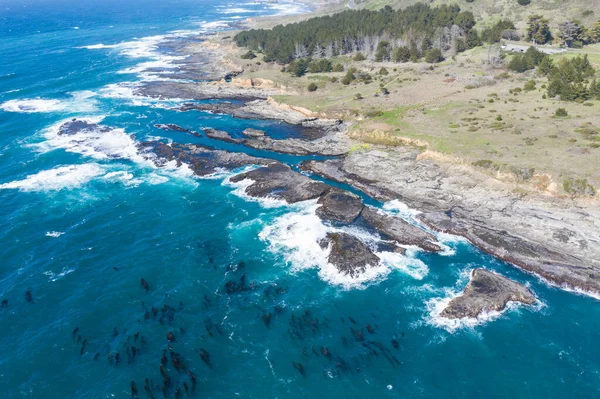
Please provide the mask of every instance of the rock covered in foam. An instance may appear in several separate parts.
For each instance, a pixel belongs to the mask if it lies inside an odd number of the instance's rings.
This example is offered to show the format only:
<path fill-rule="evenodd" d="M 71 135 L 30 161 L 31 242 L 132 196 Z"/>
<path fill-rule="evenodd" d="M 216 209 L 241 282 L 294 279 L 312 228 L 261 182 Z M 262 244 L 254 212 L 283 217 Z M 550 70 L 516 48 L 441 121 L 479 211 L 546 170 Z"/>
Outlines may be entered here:
<path fill-rule="evenodd" d="M 294 171 L 288 166 L 278 162 L 274 162 L 266 166 L 234 176 L 230 179 L 234 183 L 249 179 L 253 181 L 246 189 L 246 194 L 251 196 L 260 198 L 271 197 L 285 200 L 289 204 L 317 198 L 327 191 L 329 186 L 323 183 L 315 181 L 301 174 Z"/>
<path fill-rule="evenodd" d="M 432 234 L 428 233 L 417 227 L 410 224 L 401 218 L 392 216 L 381 212 L 374 208 L 366 206 L 361 214 L 362 219 L 371 227 L 381 233 L 386 237 L 395 241 L 402 245 L 411 245 L 416 246 L 426 251 L 433 252 L 439 252 L 443 249 L 439 245 L 435 244 L 436 239 Z"/>
<path fill-rule="evenodd" d="M 362 211 L 364 206 L 362 201 L 359 196 L 347 191 L 335 188 L 332 188 L 317 201 L 322 206 L 317 209 L 316 214 L 323 220 L 335 221 L 345 223 L 353 223 Z"/>
<path fill-rule="evenodd" d="M 344 233 L 328 233 L 326 238 L 321 241 L 320 245 L 324 248 L 330 246 L 330 253 L 328 259 L 329 263 L 335 266 L 341 273 L 355 277 L 366 271 L 367 267 L 373 267 L 378 265 L 380 260 L 378 256 L 374 254 L 368 246 L 354 236 Z"/>
<path fill-rule="evenodd" d="M 107 132 L 111 130 L 110 128 L 103 126 L 97 124 L 89 121 L 76 119 L 75 118 L 70 121 L 66 122 L 59 127 L 58 134 L 61 135 L 74 135 L 80 132 L 85 131 L 90 131 Z"/>
<path fill-rule="evenodd" d="M 197 176 L 205 176 L 213 173 L 220 169 L 225 169 L 229 170 L 248 165 L 259 165 L 268 163 L 271 161 L 261 158 L 253 157 L 244 153 L 235 153 L 219 150 L 214 150 L 203 146 L 190 144 L 181 144 L 173 143 L 169 145 L 161 142 L 145 142 L 140 144 L 140 148 L 145 151 L 149 151 L 156 155 L 154 162 L 159 166 L 163 166 L 170 161 L 176 161 L 178 166 L 186 163 Z"/>
<path fill-rule="evenodd" d="M 471 279 L 462 295 L 452 299 L 447 307 L 441 312 L 441 316 L 449 319 L 470 318 L 475 318 L 485 311 L 500 311 L 504 310 L 508 302 L 513 301 L 531 305 L 536 303 L 536 299 L 529 289 L 518 283 L 495 273 L 482 269 L 476 269 L 472 272 Z"/>

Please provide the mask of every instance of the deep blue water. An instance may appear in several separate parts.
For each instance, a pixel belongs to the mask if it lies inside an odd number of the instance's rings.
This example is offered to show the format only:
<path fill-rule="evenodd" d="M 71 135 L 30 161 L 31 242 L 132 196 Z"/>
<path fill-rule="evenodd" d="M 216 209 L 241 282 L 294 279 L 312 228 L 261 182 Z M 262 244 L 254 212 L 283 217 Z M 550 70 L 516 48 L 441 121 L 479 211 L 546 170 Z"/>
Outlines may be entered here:
<path fill-rule="evenodd" d="M 149 77 L 132 71 L 143 63 L 169 61 L 156 50 L 165 35 L 184 35 L 226 27 L 220 21 L 281 11 L 254 3 L 189 0 L 0 1 L 0 298 L 9 302 L 0 312 L 0 396 L 6 398 L 125 398 L 131 396 L 130 381 L 135 381 L 142 397 L 149 397 L 143 389 L 146 377 L 161 386 L 160 362 L 169 330 L 177 337 L 171 345 L 198 380 L 192 397 L 223 398 L 371 397 L 466 398 L 591 398 L 600 395 L 600 308 L 596 299 L 558 290 L 451 237 L 439 237 L 449 247 L 444 255 L 411 254 L 406 257 L 384 254 L 384 263 L 359 282 L 338 274 L 325 260 L 317 241 L 329 229 L 316 218 L 313 203 L 285 206 L 273 201 L 256 202 L 241 194 L 242 189 L 227 182 L 228 173 L 198 180 L 181 168 L 157 169 L 139 157 L 134 142 L 159 137 L 180 142 L 195 142 L 272 157 L 294 165 L 304 158 L 267 154 L 153 127 L 158 123 L 174 123 L 193 130 L 209 127 L 224 129 L 236 135 L 247 127 L 263 128 L 278 139 L 298 134 L 293 128 L 273 122 L 241 120 L 196 112 L 181 113 L 170 109 L 176 103 L 132 97 L 124 84 Z M 484 266 L 530 286 L 541 302 L 537 307 L 516 307 L 478 322 L 447 323 L 437 316 L 442 304 L 466 286 L 470 269 Z M 60 122 L 72 117 L 92 118 L 114 129 L 108 133 L 67 138 L 54 134 Z M 174 398 L 176 386 L 193 385 L 185 373 L 176 371 L 168 361 L 167 371 L 173 383 L 167 395 Z M 224 283 L 240 280 L 245 273 L 249 290 L 228 295 Z M 384 210 L 410 217 L 411 212 L 392 202 Z M 197 354 L 203 348 L 210 353 L 210 369 Z M 361 331 L 374 354 L 354 338 Z M 305 377 L 292 367 L 292 362 L 303 364 Z M 139 285 L 142 277 L 151 285 L 148 293 Z M 376 239 L 363 232 L 355 232 L 367 241 Z M 321 346 L 331 351 L 331 359 L 321 354 Z M 121 362 L 107 359 L 119 351 Z M 264 314 L 271 313 L 270 323 L 265 323 Z M 33 302 L 24 300 L 29 289 Z M 153 397 L 163 397 L 158 387 Z M 367 323 L 376 333 L 366 332 Z M 140 354 L 131 355 L 132 345 Z"/>

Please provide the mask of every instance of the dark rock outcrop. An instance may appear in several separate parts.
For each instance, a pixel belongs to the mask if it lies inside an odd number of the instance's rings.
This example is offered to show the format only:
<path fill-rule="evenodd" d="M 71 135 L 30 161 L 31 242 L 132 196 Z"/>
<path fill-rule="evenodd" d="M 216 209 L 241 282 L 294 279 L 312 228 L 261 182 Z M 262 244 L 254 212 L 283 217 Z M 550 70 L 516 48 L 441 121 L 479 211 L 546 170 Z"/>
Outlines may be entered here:
<path fill-rule="evenodd" d="M 76 119 L 72 119 L 72 120 L 64 123 L 59 127 L 58 134 L 61 135 L 73 135 L 85 131 L 92 132 L 90 131 L 103 132 L 109 132 L 111 129 L 105 126 L 83 120 Z"/>
<path fill-rule="evenodd" d="M 445 309 L 441 312 L 441 316 L 449 319 L 470 318 L 475 318 L 485 311 L 500 311 L 504 310 L 508 302 L 513 301 L 531 305 L 536 303 L 536 299 L 529 289 L 522 285 L 498 274 L 482 269 L 475 269 L 472 273 L 471 279 L 462 295 L 453 299 Z"/>
<path fill-rule="evenodd" d="M 244 130 L 243 133 L 246 137 L 252 138 L 263 137 L 267 134 L 266 133 L 265 131 L 251 128 L 248 128 Z"/>
<path fill-rule="evenodd" d="M 316 214 L 323 220 L 335 221 L 345 223 L 350 223 L 354 222 L 363 210 L 364 205 L 360 197 L 348 191 L 335 188 L 331 188 L 320 198 L 318 202 L 322 206 L 317 209 Z"/>
<path fill-rule="evenodd" d="M 438 252 L 442 250 L 440 246 L 435 244 L 436 238 L 432 235 L 398 217 L 391 216 L 381 212 L 374 208 L 367 206 L 362 212 L 361 217 L 369 226 L 381 233 L 384 237 L 395 241 L 402 245 L 410 245 L 417 246 L 425 251 Z"/>
<path fill-rule="evenodd" d="M 203 130 L 205 134 L 208 138 L 214 139 L 226 142 L 239 144 L 243 142 L 243 140 L 234 138 L 228 133 L 224 131 L 208 128 L 203 129 Z"/>
<path fill-rule="evenodd" d="M 322 240 L 320 244 L 323 248 L 331 247 L 328 261 L 338 269 L 341 273 L 355 277 L 366 271 L 367 267 L 372 267 L 378 265 L 380 260 L 371 250 L 371 249 L 357 238 L 351 235 L 344 233 L 328 233 L 326 239 Z"/>
<path fill-rule="evenodd" d="M 154 126 L 157 128 L 167 131 L 173 131 L 177 132 L 186 133 L 197 137 L 201 137 L 201 134 L 198 133 L 189 129 L 181 127 L 181 126 L 174 124 L 155 124 Z"/>
<path fill-rule="evenodd" d="M 250 179 L 254 182 L 246 188 L 246 193 L 251 196 L 263 198 L 270 197 L 282 199 L 289 203 L 294 203 L 317 198 L 327 191 L 329 186 L 323 183 L 315 181 L 299 173 L 294 171 L 286 165 L 274 161 L 267 166 L 234 176 L 230 180 L 235 183 L 246 179 Z"/>
<path fill-rule="evenodd" d="M 151 158 L 157 166 L 164 166 L 167 162 L 175 160 L 178 166 L 186 163 L 197 176 L 204 176 L 213 173 L 219 169 L 233 169 L 248 165 L 265 165 L 272 161 L 261 158 L 253 157 L 243 153 L 233 153 L 225 151 L 212 149 L 203 146 L 190 144 L 181 144 L 173 143 L 169 145 L 161 142 L 143 142 L 139 146 L 142 151 L 154 154 Z"/>

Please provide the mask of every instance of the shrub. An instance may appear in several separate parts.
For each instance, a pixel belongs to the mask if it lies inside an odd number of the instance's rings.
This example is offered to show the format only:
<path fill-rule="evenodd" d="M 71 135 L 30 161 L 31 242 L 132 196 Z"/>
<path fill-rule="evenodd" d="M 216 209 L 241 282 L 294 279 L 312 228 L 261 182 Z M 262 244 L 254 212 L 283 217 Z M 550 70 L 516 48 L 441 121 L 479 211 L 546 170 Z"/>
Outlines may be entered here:
<path fill-rule="evenodd" d="M 305 59 L 300 59 L 298 60 L 292 61 L 287 68 L 287 71 L 291 73 L 293 75 L 291 76 L 300 77 L 306 74 L 307 70 L 308 70 L 309 60 Z"/>
<path fill-rule="evenodd" d="M 333 72 L 344 72 L 345 68 L 344 67 L 341 63 L 337 63 L 333 68 Z"/>
<path fill-rule="evenodd" d="M 596 191 L 594 187 L 588 183 L 586 179 L 582 178 L 576 179 L 568 178 L 563 181 L 563 188 L 566 193 L 572 196 L 592 196 L 596 194 Z"/>
<path fill-rule="evenodd" d="M 366 58 L 363 54 L 359 52 L 360 53 L 355 54 L 353 58 L 354 61 L 362 61 L 366 60 Z"/>
<path fill-rule="evenodd" d="M 497 170 L 498 168 L 498 166 L 494 164 L 491 160 L 480 160 L 473 163 L 474 166 L 483 168 L 488 169 L 493 169 Z"/>
<path fill-rule="evenodd" d="M 562 108 L 558 108 L 555 112 L 555 116 L 558 117 L 567 117 L 568 115 L 568 113 L 566 109 Z"/>
<path fill-rule="evenodd" d="M 531 80 L 530 79 L 524 86 L 523 90 L 528 91 L 532 91 L 536 89 L 536 85 L 535 81 Z"/>
<path fill-rule="evenodd" d="M 239 58 L 244 59 L 252 59 L 256 58 L 256 56 L 254 52 L 250 50 L 244 54 Z"/>
<path fill-rule="evenodd" d="M 375 118 L 383 115 L 383 112 L 380 110 L 373 110 L 365 113 L 365 117 L 370 118 Z"/>
<path fill-rule="evenodd" d="M 354 99 L 358 100 L 362 100 L 363 98 L 363 97 L 360 93 L 356 93 L 358 94 L 355 94 Z"/>
<path fill-rule="evenodd" d="M 425 61 L 429 63 L 437 63 L 443 60 L 443 58 L 441 50 L 436 48 L 435 48 L 428 50 L 425 57 Z"/>
<path fill-rule="evenodd" d="M 380 92 L 384 95 L 388 95 L 390 94 L 389 90 L 385 87 L 382 87 L 380 90 Z"/>
<path fill-rule="evenodd" d="M 338 78 L 336 77 L 332 77 L 330 80 L 331 83 L 336 83 L 338 82 Z"/>
<path fill-rule="evenodd" d="M 531 2 L 531 0 L 517 0 L 518 4 L 522 6 L 526 6 L 530 4 Z"/>
<path fill-rule="evenodd" d="M 348 85 L 356 78 L 354 74 L 352 69 L 349 69 L 344 77 L 342 78 L 341 83 L 344 85 Z"/>
<path fill-rule="evenodd" d="M 331 72 L 333 69 L 332 65 L 330 61 L 326 59 L 319 59 L 321 60 L 316 60 L 309 63 L 308 67 L 308 71 L 312 73 L 324 73 Z"/>
<path fill-rule="evenodd" d="M 383 76 L 387 76 L 389 74 L 388 70 L 384 67 L 383 67 L 379 70 L 379 74 Z"/>
<path fill-rule="evenodd" d="M 393 61 L 396 62 L 407 62 L 410 60 L 411 54 L 410 50 L 408 47 L 404 46 L 405 47 L 399 47 L 395 49 L 394 50 L 392 56 Z"/>
<path fill-rule="evenodd" d="M 318 88 L 317 84 L 316 84 L 313 82 L 308 85 L 307 89 L 309 92 L 313 92 L 317 90 Z"/>

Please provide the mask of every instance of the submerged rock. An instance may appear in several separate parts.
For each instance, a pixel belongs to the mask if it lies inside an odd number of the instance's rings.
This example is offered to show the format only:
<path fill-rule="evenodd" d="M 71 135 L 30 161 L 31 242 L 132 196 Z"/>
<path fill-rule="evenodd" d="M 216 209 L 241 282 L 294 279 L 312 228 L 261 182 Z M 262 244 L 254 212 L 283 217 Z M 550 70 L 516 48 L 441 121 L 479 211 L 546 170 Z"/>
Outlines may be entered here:
<path fill-rule="evenodd" d="M 321 219 L 335 221 L 345 223 L 352 223 L 361 213 L 364 206 L 362 201 L 359 196 L 347 191 L 335 188 L 331 188 L 327 193 L 320 198 L 318 202 L 322 206 L 317 209 L 316 213 Z"/>
<path fill-rule="evenodd" d="M 526 304 L 535 304 L 536 299 L 529 289 L 522 285 L 498 274 L 482 269 L 476 269 L 472 272 L 471 279 L 462 295 L 453 299 L 445 309 L 441 312 L 441 316 L 450 319 L 455 319 L 468 317 L 475 318 L 485 311 L 502 311 L 510 301 L 520 302 Z"/>
<path fill-rule="evenodd" d="M 335 266 L 341 273 L 355 277 L 366 271 L 367 267 L 372 267 L 378 265 L 380 260 L 378 256 L 373 253 L 370 248 L 357 238 L 351 235 L 344 233 L 328 233 L 326 239 L 322 240 L 320 244 L 324 248 L 330 245 L 330 253 L 328 259 L 329 263 Z"/>
<path fill-rule="evenodd" d="M 267 164 L 271 161 L 261 158 L 253 157 L 244 153 L 235 153 L 219 150 L 215 150 L 203 146 L 191 144 L 180 144 L 176 143 L 168 144 L 156 141 L 157 142 L 143 142 L 139 146 L 143 151 L 150 152 L 156 156 L 151 158 L 158 167 L 164 166 L 168 161 L 176 161 L 178 167 L 186 163 L 197 176 L 204 176 L 215 172 L 220 169 L 225 169 L 229 170 L 248 165 L 262 165 Z"/>
<path fill-rule="evenodd" d="M 267 166 L 234 176 L 230 180 L 235 183 L 247 179 L 254 181 L 246 189 L 246 194 L 255 197 L 270 197 L 282 199 L 289 203 L 294 203 L 320 197 L 330 186 L 323 183 L 315 181 L 299 173 L 294 171 L 286 165 L 274 161 Z"/>
<path fill-rule="evenodd" d="M 440 246 L 435 244 L 436 238 L 432 235 L 398 217 L 391 216 L 381 212 L 374 208 L 367 206 L 362 212 L 361 216 L 367 225 L 381 233 L 385 237 L 393 240 L 402 245 L 410 245 L 417 246 L 425 251 L 438 252 L 442 250 Z"/>

